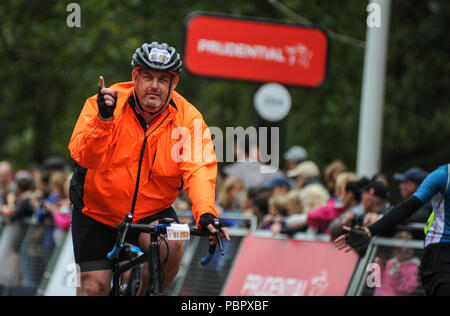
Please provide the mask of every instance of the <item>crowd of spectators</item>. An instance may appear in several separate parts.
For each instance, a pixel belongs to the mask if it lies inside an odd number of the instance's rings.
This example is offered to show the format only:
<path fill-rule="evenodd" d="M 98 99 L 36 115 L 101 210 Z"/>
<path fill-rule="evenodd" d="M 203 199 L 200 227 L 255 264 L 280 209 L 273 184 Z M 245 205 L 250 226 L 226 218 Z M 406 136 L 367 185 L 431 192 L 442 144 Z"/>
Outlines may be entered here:
<path fill-rule="evenodd" d="M 381 173 L 370 178 L 360 177 L 343 162 L 339 160 L 330 162 L 322 171 L 315 162 L 308 159 L 307 151 L 299 146 L 294 146 L 284 156 L 286 168 L 270 175 L 261 176 L 257 167 L 261 164 L 257 161 L 235 163 L 224 168 L 223 180 L 218 182 L 217 207 L 221 215 L 231 214 L 254 215 L 257 219 L 259 229 L 266 230 L 274 235 L 283 234 L 288 237 L 298 233 L 328 235 L 331 242 L 344 233 L 343 227 L 369 226 L 379 220 L 391 210 L 392 206 L 401 200 L 393 201 L 391 195 L 400 193 L 402 200 L 410 197 L 429 173 L 418 167 L 396 173 L 391 181 L 386 175 Z M 413 295 L 419 286 L 418 276 L 419 260 L 411 247 L 392 248 L 388 253 L 378 252 L 374 264 L 379 267 L 381 275 L 381 284 L 372 295 L 381 296 Z M 416 212 L 399 227 L 385 233 L 384 237 L 407 240 L 423 240 L 423 227 L 432 212 L 432 206 L 428 203 Z M 419 224 L 414 227 L 407 226 L 414 223 Z M 249 180 L 248 177 L 260 180 L 256 181 Z M 241 225 L 237 220 L 234 224 Z M 236 169 L 240 172 L 231 172 Z"/>
<path fill-rule="evenodd" d="M 307 150 L 300 146 L 293 146 L 284 156 L 286 169 L 273 173 L 261 174 L 261 162 L 249 160 L 234 163 L 225 167 L 218 177 L 217 186 L 216 203 L 219 214 L 252 215 L 257 218 L 258 228 L 289 235 L 300 232 L 328 234 L 333 240 L 343 233 L 342 226 L 367 226 L 379 220 L 391 207 L 391 191 L 395 189 L 385 175 L 379 174 L 370 179 L 359 177 L 340 160 L 333 161 L 321 171 L 314 161 L 308 160 Z M 70 203 L 68 195 L 71 172 L 60 157 L 51 157 L 42 166 L 14 172 L 7 161 L 0 162 L 0 213 L 2 220 L 11 223 L 27 221 L 50 224 L 56 227 L 54 239 L 58 241 L 58 233 L 67 231 L 70 226 Z M 413 194 L 428 173 L 416 167 L 394 175 L 394 180 L 398 182 L 398 189 L 405 200 Z M 431 212 L 431 205 L 426 204 L 404 223 L 425 223 Z M 182 190 L 174 206 L 177 211 L 188 211 L 191 206 L 186 192 Z"/>
<path fill-rule="evenodd" d="M 273 235 L 282 234 L 292 236 L 297 233 L 330 235 L 330 242 L 342 234 L 344 226 L 368 226 L 377 221 L 391 209 L 391 193 L 397 189 L 403 199 L 410 197 L 427 175 L 426 171 L 416 167 L 395 174 L 392 183 L 384 174 L 379 174 L 370 179 L 363 177 L 359 177 L 340 160 L 333 161 L 321 170 L 315 162 L 308 159 L 307 151 L 299 146 L 294 146 L 284 156 L 286 169 L 271 173 L 261 174 L 261 163 L 256 160 L 248 160 L 231 164 L 223 168 L 218 176 L 216 191 L 216 205 L 220 216 L 231 215 L 235 217 L 250 216 L 257 219 L 257 229 L 270 231 Z M 35 234 L 47 236 L 39 239 L 39 243 L 57 245 L 70 227 L 70 212 L 69 187 L 71 172 L 61 158 L 53 157 L 44 162 L 42 166 L 34 166 L 26 170 L 12 170 L 11 164 L 6 161 L 0 161 L 0 229 L 7 226 L 11 228 L 10 243 L 14 245 L 14 239 L 24 238 L 24 232 L 19 225 L 34 223 L 51 229 L 37 230 Z M 399 270 L 414 274 L 415 268 L 410 262 L 403 264 L 400 249 L 397 256 L 383 264 L 383 271 Z M 410 217 L 404 224 L 425 223 L 431 213 L 431 205 L 427 204 Z M 179 196 L 174 205 L 176 212 L 190 212 L 191 204 L 185 191 L 181 190 Z M 16 261 L 11 264 L 17 266 L 20 249 L 13 245 L 8 256 L 2 256 L 13 262 L 15 253 Z M 393 231 L 386 233 L 391 237 L 410 239 L 414 236 L 406 232 Z M 242 226 L 244 221 L 225 221 L 230 226 Z M 386 293 L 394 291 L 410 291 L 407 289 L 389 289 Z M 412 278 L 409 284 L 412 289 L 416 283 Z M 7 263 L 0 259 L 0 266 L 6 267 Z M 3 246 L 0 238 L 0 252 L 5 251 Z M 387 273 L 383 276 L 388 279 L 393 276 Z M 36 252 L 36 246 L 32 245 L 31 250 Z M 375 295 L 383 295 L 381 290 Z M 390 183 L 398 184 L 397 188 Z M 23 277 L 27 277 L 25 271 Z"/>
<path fill-rule="evenodd" d="M 33 293 L 38 286 L 45 270 L 46 264 L 50 260 L 53 249 L 62 243 L 63 239 L 70 227 L 70 219 L 69 184 L 71 173 L 61 158 L 51 157 L 40 166 L 33 166 L 26 170 L 14 170 L 8 161 L 0 161 L 0 295 L 4 295 L 6 291 L 13 291 L 6 294 L 13 295 L 25 295 Z"/>
<path fill-rule="evenodd" d="M 62 159 L 57 157 L 52 157 L 44 162 L 42 166 L 34 166 L 27 170 L 23 170 L 13 171 L 10 163 L 6 161 L 0 162 L 0 213 L 6 223 L 32 223 L 49 224 L 53 225 L 62 231 L 67 231 L 70 226 L 70 215 L 69 184 L 71 176 L 71 172 Z M 55 236 L 55 240 L 59 237 Z"/>
<path fill-rule="evenodd" d="M 300 232 L 329 235 L 332 241 L 343 233 L 343 226 L 368 226 L 377 221 L 390 210 L 392 205 L 400 201 L 391 201 L 392 193 L 401 193 L 402 198 L 407 198 L 413 194 L 428 173 L 422 169 L 417 167 L 396 173 L 391 181 L 383 174 L 378 174 L 371 178 L 359 177 L 341 160 L 331 161 L 322 171 L 315 162 L 308 159 L 307 151 L 302 146 L 293 146 L 284 156 L 286 169 L 269 174 L 261 175 L 260 162 L 254 161 L 237 162 L 224 167 L 218 181 L 216 204 L 220 214 L 245 215 L 253 215 L 257 217 L 258 228 L 271 231 L 275 234 L 286 234 L 291 235 Z M 403 224 L 417 223 L 424 224 L 431 213 L 431 205 L 424 206 Z M 396 232 L 386 232 L 386 236 L 393 237 Z M 188 200 L 184 199 L 185 207 L 188 207 Z"/>

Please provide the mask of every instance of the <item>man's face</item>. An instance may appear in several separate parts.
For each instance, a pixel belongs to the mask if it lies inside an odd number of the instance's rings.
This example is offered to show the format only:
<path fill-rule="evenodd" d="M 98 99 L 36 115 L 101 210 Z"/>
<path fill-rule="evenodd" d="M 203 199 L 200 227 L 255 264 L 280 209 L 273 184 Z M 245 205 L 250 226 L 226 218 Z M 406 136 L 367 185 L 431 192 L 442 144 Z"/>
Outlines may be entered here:
<path fill-rule="evenodd" d="M 169 90 L 172 75 L 172 83 L 171 89 L 175 89 L 178 82 L 178 77 L 174 76 L 167 72 L 160 72 L 148 69 L 143 69 L 141 70 L 133 70 L 132 74 L 136 95 L 143 109 L 149 112 L 155 112 L 165 105 L 168 96 L 171 92 Z"/>
<path fill-rule="evenodd" d="M 413 194 L 414 194 L 418 187 L 415 183 L 407 181 L 401 181 L 399 185 L 399 189 L 403 198 L 408 198 Z"/>
<path fill-rule="evenodd" d="M 370 212 L 372 211 L 373 201 L 373 197 L 371 193 L 369 192 L 364 191 L 361 196 L 362 198 L 362 203 L 366 212 Z"/>

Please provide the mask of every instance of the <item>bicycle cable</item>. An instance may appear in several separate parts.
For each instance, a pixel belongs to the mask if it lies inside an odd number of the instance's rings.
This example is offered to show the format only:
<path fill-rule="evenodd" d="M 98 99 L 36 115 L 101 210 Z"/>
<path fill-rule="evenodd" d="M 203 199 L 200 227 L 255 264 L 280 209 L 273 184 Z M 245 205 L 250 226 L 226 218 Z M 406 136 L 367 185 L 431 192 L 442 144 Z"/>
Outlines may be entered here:
<path fill-rule="evenodd" d="M 169 255 L 169 247 L 168 242 L 165 237 L 160 237 L 159 240 L 159 248 L 161 248 L 161 244 L 164 242 L 166 246 L 166 255 L 164 259 L 159 262 L 159 266 L 157 268 L 161 277 L 161 284 L 163 284 L 164 280 L 164 276 L 163 271 L 168 261 Z"/>

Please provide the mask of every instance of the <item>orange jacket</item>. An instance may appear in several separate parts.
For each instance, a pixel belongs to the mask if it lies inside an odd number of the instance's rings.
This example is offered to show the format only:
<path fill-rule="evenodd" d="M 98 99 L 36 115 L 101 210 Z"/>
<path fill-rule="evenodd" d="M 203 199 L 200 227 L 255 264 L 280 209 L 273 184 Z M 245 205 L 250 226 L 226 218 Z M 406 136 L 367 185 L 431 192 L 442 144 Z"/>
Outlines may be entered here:
<path fill-rule="evenodd" d="M 133 82 L 114 84 L 111 88 L 119 91 L 113 121 L 101 121 L 98 116 L 97 95 L 91 97 L 86 101 L 75 127 L 69 145 L 71 156 L 84 171 L 82 177 L 74 175 L 71 186 L 79 186 L 79 199 L 82 203 L 82 213 L 109 226 L 115 227 L 131 209 L 137 186 L 134 215 L 134 223 L 138 221 L 170 207 L 177 197 L 180 187 L 184 186 L 193 204 L 193 215 L 197 223 L 200 216 L 205 213 L 217 214 L 215 207 L 215 189 L 217 173 L 217 165 L 210 133 L 200 112 L 180 95 L 174 91 L 169 106 L 145 132 L 130 104 L 134 86 Z"/>

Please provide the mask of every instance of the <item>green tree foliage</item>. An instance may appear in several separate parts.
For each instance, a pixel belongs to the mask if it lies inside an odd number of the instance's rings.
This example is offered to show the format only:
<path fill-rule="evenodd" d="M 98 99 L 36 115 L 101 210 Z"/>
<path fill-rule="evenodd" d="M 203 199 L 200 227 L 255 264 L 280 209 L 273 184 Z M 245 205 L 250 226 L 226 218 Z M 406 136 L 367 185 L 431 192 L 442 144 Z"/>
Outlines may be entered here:
<path fill-rule="evenodd" d="M 0 127 L 0 159 L 10 159 L 16 167 L 25 167 L 32 161 L 41 162 L 52 153 L 62 155 L 70 161 L 67 146 L 72 130 L 85 99 L 95 93 L 99 75 L 104 75 L 107 85 L 131 79 L 130 59 L 134 51 L 141 43 L 154 40 L 168 42 L 182 50 L 186 17 L 196 10 L 297 22 L 266 1 L 208 0 L 184 1 L 178 0 L 78 1 L 81 8 L 81 28 L 69 28 L 66 24 L 68 2 L 52 0 L 42 1 L 3 1 L 0 7 L 0 78 L 1 82 Z M 389 173 L 416 165 L 431 169 L 442 163 L 448 162 L 450 132 L 449 121 L 450 115 L 448 93 L 450 64 L 448 58 L 449 45 L 447 33 L 450 4 L 445 0 L 425 0 L 421 1 L 393 0 L 383 145 L 383 170 Z M 285 123 L 286 147 L 299 144 L 308 149 L 310 156 L 322 167 L 337 158 L 344 160 L 351 168 L 355 168 L 364 49 L 331 39 L 329 54 L 329 69 L 326 83 L 319 89 L 289 88 L 295 106 Z M 224 128 L 228 126 L 249 126 L 255 123 L 253 96 L 260 84 L 246 82 L 199 78 L 183 72 L 178 90 L 203 112 L 209 125 Z M 358 0 L 338 1 L 281 0 L 284 5 L 323 28 L 361 40 L 365 39 L 367 2 Z"/>

